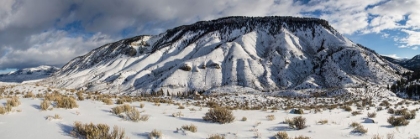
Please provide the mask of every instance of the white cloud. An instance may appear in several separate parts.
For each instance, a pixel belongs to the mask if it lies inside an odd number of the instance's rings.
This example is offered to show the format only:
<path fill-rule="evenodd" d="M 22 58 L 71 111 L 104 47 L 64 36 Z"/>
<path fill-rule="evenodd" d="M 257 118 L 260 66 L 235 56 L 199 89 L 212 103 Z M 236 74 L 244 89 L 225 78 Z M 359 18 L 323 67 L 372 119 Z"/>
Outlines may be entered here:
<path fill-rule="evenodd" d="M 403 30 L 400 31 L 407 33 L 407 37 L 398 39 L 399 42 L 404 44 L 404 46 L 409 47 L 413 47 L 420 46 L 420 33 L 419 31 L 415 31 L 403 29 Z"/>
<path fill-rule="evenodd" d="M 0 58 L 0 68 L 12 67 L 17 68 L 21 68 L 29 66 L 35 66 L 43 64 L 52 65 L 56 65 L 60 66 L 64 64 L 68 61 L 93 49 L 108 42 L 115 41 L 108 36 L 100 33 L 94 34 L 93 36 L 85 37 L 80 36 L 78 37 L 70 37 L 68 32 L 57 30 L 51 30 L 35 35 L 31 35 L 27 41 L 27 43 L 30 43 L 30 48 L 23 50 L 16 49 L 10 48 L 9 52 L 4 56 Z"/>

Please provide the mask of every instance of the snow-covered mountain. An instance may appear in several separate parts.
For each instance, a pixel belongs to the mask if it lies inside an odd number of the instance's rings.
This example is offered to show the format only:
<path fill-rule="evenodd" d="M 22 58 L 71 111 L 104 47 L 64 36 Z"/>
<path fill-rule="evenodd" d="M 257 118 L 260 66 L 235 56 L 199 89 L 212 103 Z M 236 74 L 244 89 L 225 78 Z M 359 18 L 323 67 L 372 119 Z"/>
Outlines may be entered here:
<path fill-rule="evenodd" d="M 395 59 L 390 57 L 384 56 L 383 57 L 389 61 L 393 63 L 397 64 L 405 68 L 412 70 L 416 70 L 416 71 L 420 70 L 420 55 L 417 55 L 412 58 L 410 59 Z"/>
<path fill-rule="evenodd" d="M 20 69 L 6 74 L 0 74 L 0 82 L 17 82 L 19 83 L 25 81 L 31 80 L 35 80 L 42 79 L 48 77 L 54 73 L 55 72 L 59 70 L 59 68 L 51 66 L 47 66 L 44 65 L 36 67 Z"/>
<path fill-rule="evenodd" d="M 163 90 L 173 93 L 180 91 L 203 91 L 227 89 L 233 90 L 246 88 L 247 90 L 264 91 L 326 89 L 353 87 L 358 87 L 369 84 L 385 85 L 399 79 L 399 75 L 404 69 L 389 62 L 373 51 L 351 41 L 332 28 L 325 20 L 313 18 L 281 17 L 229 17 L 208 21 L 202 21 L 189 25 L 180 26 L 157 35 L 148 35 L 139 36 L 104 45 L 84 55 L 73 59 L 46 81 L 57 87 L 76 88 L 114 92 L 124 91 L 129 92 L 149 92 Z"/>

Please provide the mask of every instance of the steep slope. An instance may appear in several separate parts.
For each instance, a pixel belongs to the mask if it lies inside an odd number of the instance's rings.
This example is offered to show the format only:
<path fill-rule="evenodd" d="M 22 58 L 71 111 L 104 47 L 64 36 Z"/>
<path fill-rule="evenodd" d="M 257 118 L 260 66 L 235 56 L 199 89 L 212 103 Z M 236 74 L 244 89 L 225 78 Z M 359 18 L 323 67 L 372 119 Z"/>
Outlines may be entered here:
<path fill-rule="evenodd" d="M 58 87 L 75 88 L 113 92 L 152 92 L 160 90 L 167 90 L 172 93 L 187 91 L 231 90 L 242 89 L 260 91 L 298 90 L 330 89 L 352 87 L 358 87 L 368 84 L 384 85 L 401 78 L 396 73 L 402 72 L 404 69 L 385 60 L 373 51 L 354 43 L 343 36 L 330 26 L 327 21 L 321 19 L 309 18 L 281 17 L 227 17 L 210 21 L 203 21 L 190 25 L 184 25 L 154 36 L 139 36 L 104 45 L 83 56 L 78 57 L 72 60 L 46 81 Z"/>
<path fill-rule="evenodd" d="M 32 80 L 36 80 L 41 79 L 48 77 L 55 72 L 59 70 L 60 69 L 52 66 L 47 66 L 43 65 L 37 67 L 20 69 L 16 71 L 11 72 L 6 74 L 0 74 L 0 82 L 16 82 L 20 83 L 24 81 Z"/>
<path fill-rule="evenodd" d="M 384 56 L 382 56 L 382 57 L 391 62 L 395 64 L 397 64 L 401 66 L 410 70 L 416 71 L 420 70 L 420 55 L 417 55 L 412 58 L 410 59 L 395 59 L 390 57 Z"/>

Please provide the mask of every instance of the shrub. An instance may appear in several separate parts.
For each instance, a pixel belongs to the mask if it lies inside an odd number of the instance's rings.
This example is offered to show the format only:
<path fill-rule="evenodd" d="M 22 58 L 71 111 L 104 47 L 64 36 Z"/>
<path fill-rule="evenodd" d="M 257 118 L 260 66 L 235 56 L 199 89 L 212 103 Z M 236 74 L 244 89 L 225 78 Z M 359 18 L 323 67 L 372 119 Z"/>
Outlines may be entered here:
<path fill-rule="evenodd" d="M 181 105 L 179 105 L 178 109 L 185 109 L 185 107 Z"/>
<path fill-rule="evenodd" d="M 124 105 L 113 107 L 115 108 L 111 108 L 111 111 L 112 113 L 117 115 L 122 113 L 129 112 L 134 108 L 128 105 L 129 104 L 124 104 Z"/>
<path fill-rule="evenodd" d="M 175 117 L 183 117 L 184 116 L 182 112 L 180 110 L 179 112 L 173 113 L 172 116 Z"/>
<path fill-rule="evenodd" d="M 116 104 L 122 104 L 126 101 L 122 98 L 121 99 L 117 99 Z"/>
<path fill-rule="evenodd" d="M 382 138 L 379 134 L 375 134 L 371 139 L 382 139 Z"/>
<path fill-rule="evenodd" d="M 306 137 L 306 136 L 301 135 L 294 138 L 295 139 L 310 139 L 310 137 Z"/>
<path fill-rule="evenodd" d="M 349 112 L 353 110 L 352 109 L 350 106 L 343 106 L 342 109 Z"/>
<path fill-rule="evenodd" d="M 278 132 L 273 136 L 277 139 L 289 139 L 288 134 L 286 132 L 282 131 Z"/>
<path fill-rule="evenodd" d="M 242 117 L 241 121 L 247 121 L 247 117 Z"/>
<path fill-rule="evenodd" d="M 197 127 L 195 125 L 191 124 L 192 125 L 184 125 L 183 124 L 182 129 L 193 132 L 193 133 L 197 132 Z"/>
<path fill-rule="evenodd" d="M 61 99 L 57 99 L 56 101 L 57 103 L 57 107 L 59 108 L 63 108 L 68 109 L 77 108 L 78 106 L 76 101 L 75 98 L 71 97 L 62 97 Z"/>
<path fill-rule="evenodd" d="M 236 118 L 233 115 L 232 111 L 229 110 L 225 108 L 221 107 L 216 107 L 218 108 L 212 108 L 207 112 L 203 118 L 206 121 L 217 122 L 221 124 L 233 122 L 233 120 Z"/>
<path fill-rule="evenodd" d="M 127 118 L 129 120 L 136 122 L 140 121 L 140 112 L 138 110 L 134 109 L 133 109 L 130 111 L 126 112 Z"/>
<path fill-rule="evenodd" d="M 162 135 L 161 131 L 159 131 L 155 129 L 151 131 L 149 135 L 149 138 L 152 138 L 150 139 L 155 138 L 161 138 L 162 136 Z"/>
<path fill-rule="evenodd" d="M 41 103 L 40 106 L 41 110 L 45 110 L 44 111 L 48 109 L 50 105 L 50 102 L 48 100 L 44 99 Z"/>
<path fill-rule="evenodd" d="M 1 106 L 0 107 L 0 114 L 2 115 L 7 113 L 8 112 L 5 107 Z"/>
<path fill-rule="evenodd" d="M 301 116 L 297 116 L 299 117 L 295 117 L 290 121 L 288 121 L 289 127 L 294 128 L 292 129 L 296 129 L 298 130 L 306 128 L 306 118 L 305 118 Z"/>
<path fill-rule="evenodd" d="M 354 116 L 362 114 L 361 111 L 353 111 L 351 114 Z"/>
<path fill-rule="evenodd" d="M 85 99 L 82 92 L 80 91 L 76 93 L 78 100 L 83 101 Z"/>
<path fill-rule="evenodd" d="M 324 119 L 325 120 L 321 120 L 316 123 L 318 123 L 323 125 L 328 123 L 328 120 Z"/>
<path fill-rule="evenodd" d="M 15 107 L 21 104 L 21 102 L 20 102 L 18 97 L 12 97 L 12 98 L 7 100 L 6 105 L 8 105 L 8 103 L 11 107 Z"/>
<path fill-rule="evenodd" d="M 226 139 L 224 137 L 218 134 L 212 134 L 214 135 L 210 135 L 208 139 Z"/>
<path fill-rule="evenodd" d="M 108 98 L 103 98 L 102 101 L 104 103 L 107 105 L 112 105 L 113 103 L 112 99 Z"/>
<path fill-rule="evenodd" d="M 387 113 L 392 114 L 394 114 L 394 109 L 390 108 L 389 108 L 387 112 Z"/>
<path fill-rule="evenodd" d="M 293 109 L 292 112 L 294 114 L 304 114 L 304 110 L 299 108 L 300 109 Z"/>
<path fill-rule="evenodd" d="M 34 98 L 36 96 L 31 92 L 26 93 L 23 97 L 26 98 Z"/>
<path fill-rule="evenodd" d="M 393 126 L 405 126 L 409 124 L 409 120 L 408 122 L 404 117 L 396 117 L 392 116 L 388 118 L 387 121 L 387 122 Z"/>
<path fill-rule="evenodd" d="M 404 114 L 408 113 L 407 109 L 397 109 L 399 110 L 395 110 L 394 113 L 396 115 L 406 115 Z"/>
<path fill-rule="evenodd" d="M 368 112 L 367 116 L 370 118 L 375 118 L 376 116 L 376 112 L 370 113 Z"/>
<path fill-rule="evenodd" d="M 144 104 L 142 103 L 140 103 L 140 108 L 144 108 Z"/>
<path fill-rule="evenodd" d="M 275 120 L 275 116 L 273 115 L 267 115 L 266 118 L 270 121 L 271 121 Z"/>
<path fill-rule="evenodd" d="M 357 127 L 356 125 L 352 131 L 352 133 L 363 134 L 367 133 L 368 130 L 363 127 L 362 125 L 358 124 Z"/>
<path fill-rule="evenodd" d="M 110 129 L 108 125 L 104 124 L 98 124 L 96 125 L 92 123 L 88 124 L 82 124 L 79 122 L 75 122 L 74 125 L 73 129 L 71 133 L 71 134 L 73 137 L 90 139 L 124 139 L 125 135 L 125 131 L 117 126 L 114 126 L 113 131 L 109 132 Z"/>

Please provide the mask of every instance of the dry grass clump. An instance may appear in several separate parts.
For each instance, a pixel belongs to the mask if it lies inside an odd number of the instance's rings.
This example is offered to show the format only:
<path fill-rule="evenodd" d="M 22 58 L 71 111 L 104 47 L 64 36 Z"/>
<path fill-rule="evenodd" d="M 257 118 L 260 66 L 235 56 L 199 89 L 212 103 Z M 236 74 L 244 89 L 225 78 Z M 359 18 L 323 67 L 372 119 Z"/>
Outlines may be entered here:
<path fill-rule="evenodd" d="M 9 99 L 8 99 L 6 103 L 6 105 L 10 105 L 11 107 L 15 107 L 21 104 L 21 102 L 20 102 L 18 97 L 13 97 Z"/>
<path fill-rule="evenodd" d="M 104 103 L 107 105 L 112 105 L 113 104 L 113 100 L 109 98 L 103 98 L 102 101 Z"/>
<path fill-rule="evenodd" d="M 180 110 L 179 112 L 173 113 L 172 116 L 175 117 L 183 117 L 184 116 L 182 112 Z"/>
<path fill-rule="evenodd" d="M 118 99 L 117 98 L 116 104 L 122 104 L 126 101 L 122 98 Z"/>
<path fill-rule="evenodd" d="M 189 125 L 183 125 L 181 128 L 185 130 L 190 131 L 194 133 L 197 132 L 197 127 L 195 125 L 191 124 Z"/>
<path fill-rule="evenodd" d="M 271 121 L 275 120 L 275 116 L 273 115 L 267 115 L 266 118 L 270 121 Z"/>
<path fill-rule="evenodd" d="M 132 109 L 133 109 L 135 108 L 127 104 L 125 104 L 123 105 L 117 106 L 111 109 L 111 112 L 114 114 L 119 115 L 119 114 L 132 111 Z"/>
<path fill-rule="evenodd" d="M 48 100 L 44 99 L 41 103 L 40 106 L 41 110 L 45 110 L 44 111 L 48 109 L 50 105 L 50 102 Z"/>
<path fill-rule="evenodd" d="M 85 99 L 83 95 L 83 92 L 81 91 L 79 91 L 76 93 L 78 100 L 83 101 Z"/>
<path fill-rule="evenodd" d="M 210 135 L 208 139 L 225 139 L 225 137 L 218 134 L 214 134 Z"/>
<path fill-rule="evenodd" d="M 354 116 L 362 114 L 362 112 L 360 111 L 353 111 L 351 114 Z"/>
<path fill-rule="evenodd" d="M 394 114 L 394 109 L 390 108 L 389 108 L 387 112 L 387 113 L 392 114 Z"/>
<path fill-rule="evenodd" d="M 117 126 L 114 126 L 113 130 L 110 133 L 110 129 L 108 125 L 104 124 L 98 124 L 96 125 L 92 123 L 88 124 L 83 124 L 79 122 L 75 122 L 74 125 L 72 132 L 71 130 L 71 135 L 74 137 L 78 138 L 95 139 L 124 139 L 125 137 L 125 131 Z"/>
<path fill-rule="evenodd" d="M 278 132 L 273 136 L 277 139 L 289 139 L 288 134 L 286 132 L 282 131 Z"/>
<path fill-rule="evenodd" d="M 57 119 L 55 120 L 59 119 L 62 119 L 60 115 L 56 114 L 53 116 L 47 116 L 46 119 L 48 120 Z"/>
<path fill-rule="evenodd" d="M 185 109 L 185 107 L 181 105 L 179 105 L 178 109 Z"/>
<path fill-rule="evenodd" d="M 292 113 L 295 114 L 304 114 L 304 110 L 302 109 L 293 109 Z"/>
<path fill-rule="evenodd" d="M 76 101 L 74 97 L 69 97 L 65 96 L 60 99 L 56 99 L 56 101 L 57 105 L 55 105 L 59 108 L 63 108 L 68 109 L 77 108 L 78 106 Z"/>
<path fill-rule="evenodd" d="M 286 119 L 286 123 L 288 123 L 290 128 L 296 129 L 298 130 L 306 128 L 306 118 L 305 118 L 301 116 L 297 116 L 290 120 L 291 119 Z"/>
<path fill-rule="evenodd" d="M 344 106 L 341 108 L 345 111 L 349 111 L 348 112 L 352 111 L 352 108 L 349 106 Z"/>
<path fill-rule="evenodd" d="M 295 139 L 310 139 L 310 137 L 306 137 L 306 136 L 301 135 L 294 138 Z"/>
<path fill-rule="evenodd" d="M 232 111 L 231 111 L 226 108 L 222 107 L 218 107 L 216 108 L 212 108 L 207 112 L 203 118 L 206 121 L 217 122 L 221 124 L 228 123 L 230 123 L 234 121 L 235 117 L 233 115 Z"/>
<path fill-rule="evenodd" d="M 135 122 L 142 121 L 146 121 L 148 120 L 150 116 L 148 115 L 140 115 L 140 112 L 136 109 L 134 109 L 134 106 L 131 111 L 127 112 L 126 111 L 127 119 Z"/>
<path fill-rule="evenodd" d="M 32 92 L 28 92 L 22 97 L 25 98 L 34 98 L 35 96 Z"/>
<path fill-rule="evenodd" d="M 6 112 L 10 112 L 8 111 L 7 110 L 4 106 L 0 106 L 0 114 L 2 115 L 8 113 Z"/>
<path fill-rule="evenodd" d="M 162 132 L 155 129 L 153 130 L 149 133 L 149 138 L 153 139 L 154 138 L 161 138 L 162 136 Z"/>
<path fill-rule="evenodd" d="M 368 132 L 369 131 L 360 124 L 355 122 L 354 121 L 351 125 L 351 127 L 355 128 L 350 132 L 354 133 L 359 134 L 364 134 Z"/>
<path fill-rule="evenodd" d="M 367 115 L 369 118 L 375 118 L 376 116 L 376 112 L 370 113 L 369 111 Z"/>
<path fill-rule="evenodd" d="M 139 105 L 140 108 L 144 108 L 145 104 L 144 103 L 140 103 L 140 107 Z"/>
<path fill-rule="evenodd" d="M 374 134 L 376 135 L 373 135 L 371 139 L 382 139 L 382 137 L 378 134 Z"/>
<path fill-rule="evenodd" d="M 242 117 L 241 121 L 247 121 L 247 117 Z"/>
<path fill-rule="evenodd" d="M 322 120 L 321 120 L 316 123 L 323 125 L 328 123 L 328 120 L 326 119 Z"/>
<path fill-rule="evenodd" d="M 388 118 L 387 121 L 387 122 L 393 126 L 405 126 L 409 124 L 409 120 L 408 122 L 404 117 L 401 116 L 399 117 L 392 116 Z"/>

